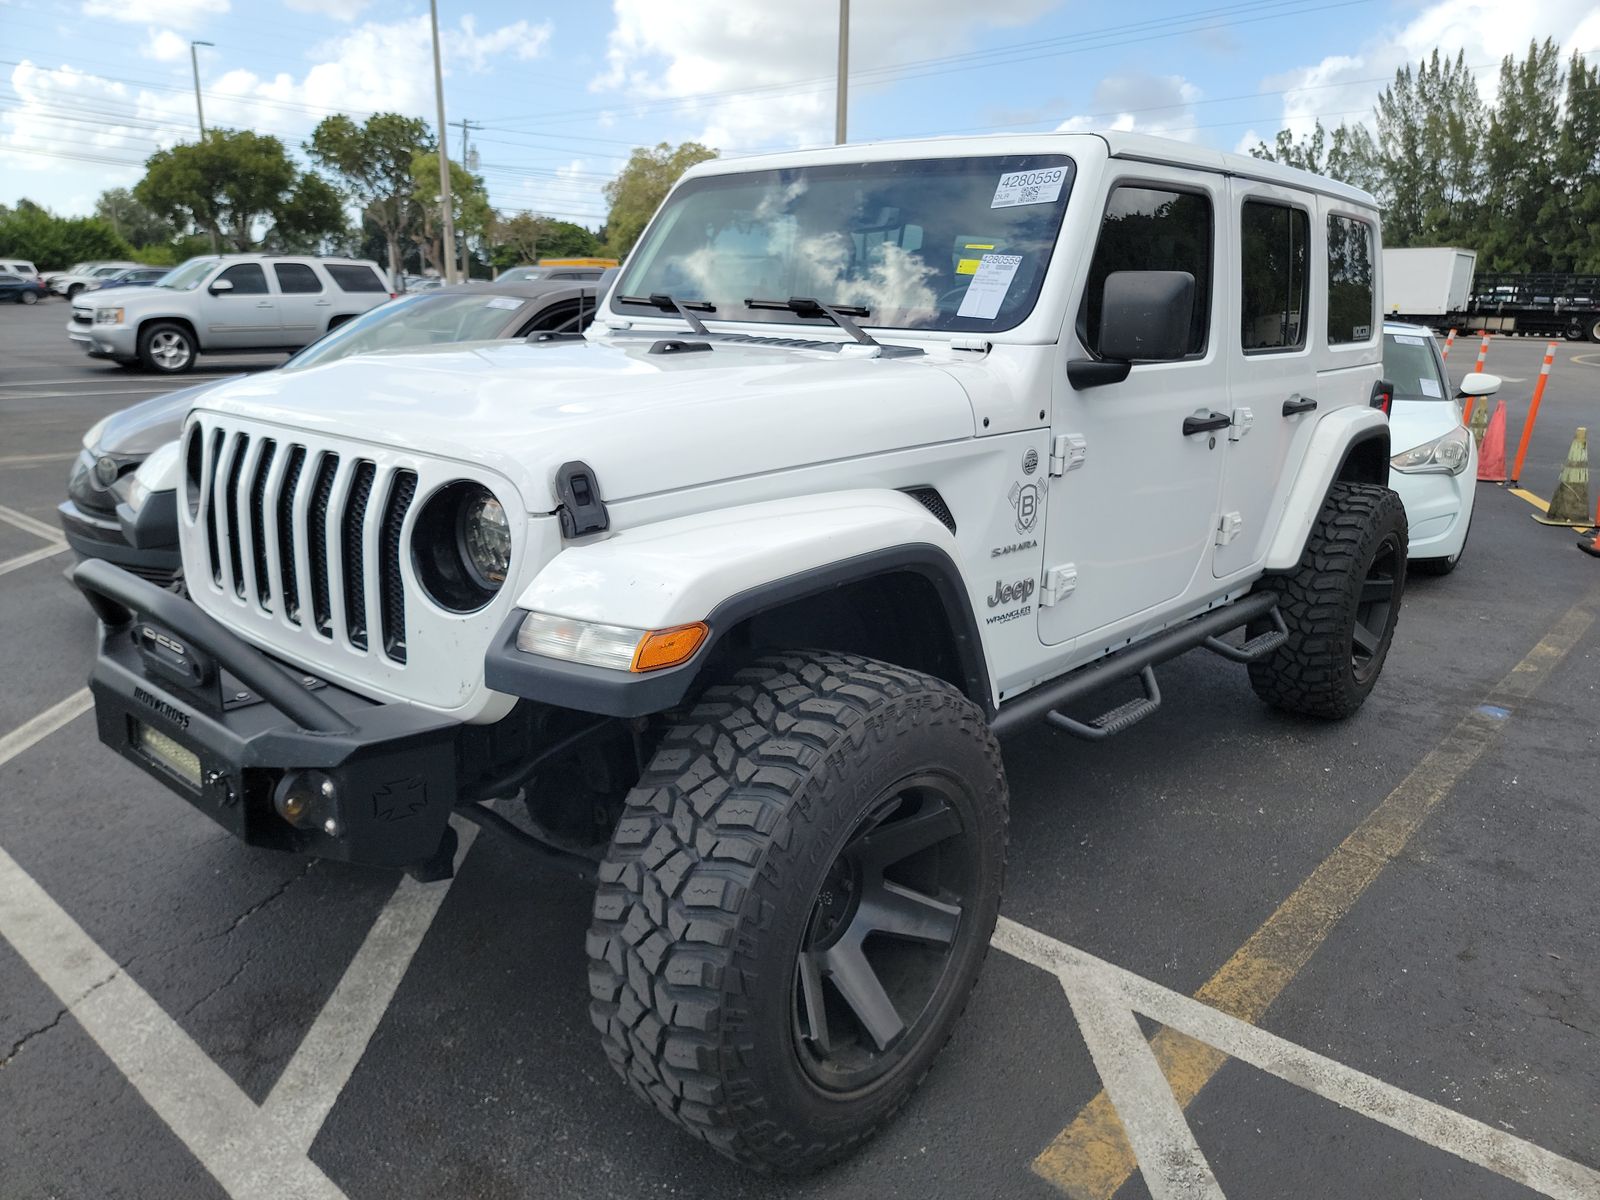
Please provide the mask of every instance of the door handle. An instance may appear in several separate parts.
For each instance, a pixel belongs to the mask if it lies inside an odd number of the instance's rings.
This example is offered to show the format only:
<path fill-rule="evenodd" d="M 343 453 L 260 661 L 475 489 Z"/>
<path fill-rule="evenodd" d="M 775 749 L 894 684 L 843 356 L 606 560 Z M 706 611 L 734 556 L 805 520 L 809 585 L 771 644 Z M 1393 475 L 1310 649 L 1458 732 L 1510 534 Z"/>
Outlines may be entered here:
<path fill-rule="evenodd" d="M 331 306 L 331 300 L 327 299 L 320 299 L 315 302 L 316 306 Z"/>
<path fill-rule="evenodd" d="M 1215 431 L 1228 428 L 1232 423 L 1232 418 L 1229 414 L 1210 412 L 1203 416 L 1189 416 L 1184 419 L 1182 428 L 1184 436 L 1190 436 L 1197 433 Z"/>
<path fill-rule="evenodd" d="M 256 304 L 256 308 L 272 308 L 273 306 L 272 301 L 261 301 Z"/>
<path fill-rule="evenodd" d="M 1317 406 L 1317 400 L 1299 395 L 1295 395 L 1284 401 L 1282 408 L 1282 416 L 1287 417 L 1315 410 Z"/>

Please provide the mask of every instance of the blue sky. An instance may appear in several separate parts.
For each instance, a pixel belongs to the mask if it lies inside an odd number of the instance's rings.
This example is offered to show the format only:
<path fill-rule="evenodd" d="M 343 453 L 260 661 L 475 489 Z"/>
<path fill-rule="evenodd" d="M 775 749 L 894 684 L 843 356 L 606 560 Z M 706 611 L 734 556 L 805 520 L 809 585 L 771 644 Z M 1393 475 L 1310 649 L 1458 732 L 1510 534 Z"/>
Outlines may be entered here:
<path fill-rule="evenodd" d="M 1010 129 L 1131 127 L 1232 150 L 1313 121 L 1369 120 L 1373 97 L 1397 66 L 1432 51 L 1464 52 L 1488 97 L 1499 58 L 1547 35 L 1571 50 L 1600 54 L 1600 5 L 1586 0 L 1242 0 L 1112 6 L 1058 0 L 853 0 L 850 139 Z M 733 154 L 832 141 L 835 0 L 639 0 L 558 4 L 529 0 L 439 0 L 445 48 L 447 119 L 475 121 L 479 166 L 497 208 L 538 210 L 595 227 L 605 216 L 600 189 L 635 145 L 698 139 Z M 199 51 L 207 121 L 279 135 L 293 150 L 327 112 L 402 111 L 434 120 L 426 3 L 415 0 L 0 0 L 0 202 L 27 196 L 64 213 L 88 212 L 101 189 L 135 182 L 149 153 L 195 134 L 189 41 L 213 42 Z M 459 156 L 460 130 L 451 129 L 451 153 Z"/>

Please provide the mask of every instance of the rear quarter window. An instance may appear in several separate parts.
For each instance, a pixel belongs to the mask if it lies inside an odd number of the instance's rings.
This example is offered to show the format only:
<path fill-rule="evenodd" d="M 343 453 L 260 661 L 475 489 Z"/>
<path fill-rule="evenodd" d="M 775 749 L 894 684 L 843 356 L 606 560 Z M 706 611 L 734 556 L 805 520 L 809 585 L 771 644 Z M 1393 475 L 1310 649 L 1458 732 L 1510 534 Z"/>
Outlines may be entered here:
<path fill-rule="evenodd" d="M 1371 224 L 1354 218 L 1332 215 L 1327 222 L 1328 260 L 1328 313 L 1327 336 L 1330 345 L 1370 342 L 1374 331 L 1375 304 L 1373 238 Z"/>
<path fill-rule="evenodd" d="M 376 273 L 369 267 L 363 265 L 345 264 L 327 264 L 326 269 L 337 286 L 343 291 L 349 293 L 386 293 L 388 290 Z"/>

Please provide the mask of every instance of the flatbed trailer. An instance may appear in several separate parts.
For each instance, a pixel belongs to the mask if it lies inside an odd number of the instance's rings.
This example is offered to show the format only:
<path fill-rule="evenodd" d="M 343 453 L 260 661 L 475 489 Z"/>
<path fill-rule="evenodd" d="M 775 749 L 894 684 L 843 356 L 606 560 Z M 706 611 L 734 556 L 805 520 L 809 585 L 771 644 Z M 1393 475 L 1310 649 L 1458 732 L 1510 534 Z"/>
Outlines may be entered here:
<path fill-rule="evenodd" d="M 1462 309 L 1441 313 L 1388 313 L 1391 318 L 1426 325 L 1443 331 L 1448 328 L 1510 335 L 1553 337 L 1600 342 L 1600 274 L 1482 272 L 1473 281 L 1470 300 Z"/>

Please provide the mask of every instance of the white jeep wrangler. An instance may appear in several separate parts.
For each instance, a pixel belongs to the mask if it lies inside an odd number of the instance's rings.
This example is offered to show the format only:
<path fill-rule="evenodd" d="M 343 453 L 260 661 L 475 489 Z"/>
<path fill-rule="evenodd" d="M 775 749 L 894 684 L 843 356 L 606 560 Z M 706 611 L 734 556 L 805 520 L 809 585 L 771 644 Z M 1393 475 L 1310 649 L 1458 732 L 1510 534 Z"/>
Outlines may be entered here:
<path fill-rule="evenodd" d="M 1078 737 L 1102 739 L 1157 711 L 1156 666 L 1196 646 L 1242 663 L 1266 703 L 1330 719 L 1354 713 L 1382 670 L 1405 587 L 1407 525 L 1393 491 L 1380 344 L 1377 211 L 1363 192 L 1261 161 L 1136 136 L 1043 134 L 866 145 L 699 165 L 666 199 L 586 335 L 382 355 L 228 383 L 200 398 L 183 435 L 179 523 L 190 601 L 94 561 L 75 570 L 105 626 L 93 681 L 102 738 L 250 844 L 440 876 L 451 869 L 454 812 L 525 840 L 543 861 L 597 878 L 590 953 L 591 1012 L 615 1069 L 666 1116 L 735 1160 L 770 1170 L 806 1170 L 847 1153 L 889 1118 L 927 1072 L 967 1000 L 996 922 L 1005 856 L 1007 790 L 997 737 L 1041 718 Z M 486 802 L 521 794 L 527 809 L 513 820 Z"/>

